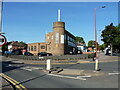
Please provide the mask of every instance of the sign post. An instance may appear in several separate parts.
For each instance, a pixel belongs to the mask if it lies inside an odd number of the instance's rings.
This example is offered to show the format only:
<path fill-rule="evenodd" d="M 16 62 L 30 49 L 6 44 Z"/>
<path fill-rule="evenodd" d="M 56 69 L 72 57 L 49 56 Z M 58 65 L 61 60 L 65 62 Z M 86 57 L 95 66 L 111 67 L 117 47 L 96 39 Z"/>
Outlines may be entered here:
<path fill-rule="evenodd" d="M 0 35 L 0 47 L 1 47 L 5 44 L 6 44 L 7 41 L 5 36 L 4 35 Z"/>

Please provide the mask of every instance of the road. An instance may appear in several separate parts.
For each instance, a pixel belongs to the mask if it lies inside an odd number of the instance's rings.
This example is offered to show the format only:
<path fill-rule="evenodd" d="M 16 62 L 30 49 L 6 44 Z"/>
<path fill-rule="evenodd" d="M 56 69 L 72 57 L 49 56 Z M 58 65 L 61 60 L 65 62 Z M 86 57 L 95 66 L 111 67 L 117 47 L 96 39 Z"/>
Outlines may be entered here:
<path fill-rule="evenodd" d="M 16 80 L 21 84 L 27 88 L 118 88 L 118 74 L 115 74 L 117 71 L 118 73 L 118 62 L 110 62 L 100 63 L 100 67 L 98 67 L 102 70 L 99 72 L 104 72 L 109 73 L 106 75 L 98 76 L 87 77 L 83 77 L 87 80 L 80 79 L 76 79 L 63 77 L 52 76 L 44 72 L 43 73 L 43 69 L 45 69 L 45 65 L 27 64 L 19 64 L 8 61 L 9 62 L 3 62 L 2 65 L 2 70 L 1 68 L 2 73 L 3 73 Z M 88 63 L 84 64 L 72 64 L 66 65 L 68 64 L 58 65 L 52 65 L 52 67 L 60 67 L 64 69 L 69 69 L 86 70 L 93 70 L 94 72 L 94 63 Z M 114 73 L 113 74 L 109 75 L 108 74 L 110 73 Z M 71 77 L 73 77 L 72 75 Z"/>

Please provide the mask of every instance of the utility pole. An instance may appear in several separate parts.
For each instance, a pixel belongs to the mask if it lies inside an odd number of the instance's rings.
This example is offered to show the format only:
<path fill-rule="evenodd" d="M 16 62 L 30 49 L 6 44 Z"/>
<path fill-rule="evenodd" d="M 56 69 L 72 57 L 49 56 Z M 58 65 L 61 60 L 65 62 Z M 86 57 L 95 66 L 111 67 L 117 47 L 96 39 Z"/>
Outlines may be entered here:
<path fill-rule="evenodd" d="M 96 23 L 96 12 L 97 8 L 94 8 L 94 34 L 95 42 L 94 43 L 96 50 L 95 51 L 96 57 L 95 62 L 96 60 L 95 70 L 98 71 L 99 69 L 98 70 L 99 65 L 98 56 L 98 52 L 97 48 L 98 49 L 97 36 Z M 99 7 L 101 8 L 105 8 L 107 6 L 101 6 L 103 7 Z"/>
<path fill-rule="evenodd" d="M 6 33 L 3 33 L 2 30 L 2 14 L 3 2 L 4 1 L 0 0 L 0 36 L 1 34 L 0 40 L 1 40 L 0 45 L 2 42 L 3 37 L 2 39 L 2 36 L 4 35 L 1 35 Z M 2 54 L 2 46 L 0 46 L 0 57 Z"/>

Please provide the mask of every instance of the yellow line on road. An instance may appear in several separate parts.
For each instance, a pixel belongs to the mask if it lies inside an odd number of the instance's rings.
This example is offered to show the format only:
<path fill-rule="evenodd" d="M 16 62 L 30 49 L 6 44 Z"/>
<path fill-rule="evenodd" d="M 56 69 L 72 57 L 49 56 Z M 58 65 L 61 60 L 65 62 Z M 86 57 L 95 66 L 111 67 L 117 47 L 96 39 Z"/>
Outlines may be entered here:
<path fill-rule="evenodd" d="M 27 90 L 27 88 L 22 85 L 17 81 L 13 79 L 2 73 L 0 73 L 0 76 L 4 78 L 17 88 L 17 89 L 22 90 Z"/>

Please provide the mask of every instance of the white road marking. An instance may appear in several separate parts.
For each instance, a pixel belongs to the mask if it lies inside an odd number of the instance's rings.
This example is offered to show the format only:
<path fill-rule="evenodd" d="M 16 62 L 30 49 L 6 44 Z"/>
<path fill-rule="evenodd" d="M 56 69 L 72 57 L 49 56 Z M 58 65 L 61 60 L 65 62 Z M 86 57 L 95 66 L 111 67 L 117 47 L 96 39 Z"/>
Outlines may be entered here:
<path fill-rule="evenodd" d="M 35 70 L 44 69 L 42 67 L 31 67 L 27 66 L 25 67 L 19 68 L 24 70 L 31 71 Z"/>
<path fill-rule="evenodd" d="M 82 77 L 87 77 L 85 78 L 90 77 L 92 76 L 90 75 L 86 75 L 88 76 L 77 76 L 77 78 Z"/>
<path fill-rule="evenodd" d="M 108 75 L 116 75 L 120 74 L 120 73 L 108 73 Z"/>
<path fill-rule="evenodd" d="M 53 74 L 49 74 L 47 75 L 53 76 L 65 78 L 73 79 L 86 80 L 86 78 L 78 77 L 80 78 L 77 77 L 65 76 Z"/>
<path fill-rule="evenodd" d="M 39 59 L 43 59 L 45 57 L 39 57 Z"/>
<path fill-rule="evenodd" d="M 32 71 L 32 69 L 31 69 L 25 69 L 23 70 Z"/>
<path fill-rule="evenodd" d="M 118 73 L 120 71 L 114 71 L 112 72 Z"/>
<path fill-rule="evenodd" d="M 12 66 L 10 63 L 8 66 Z"/>

